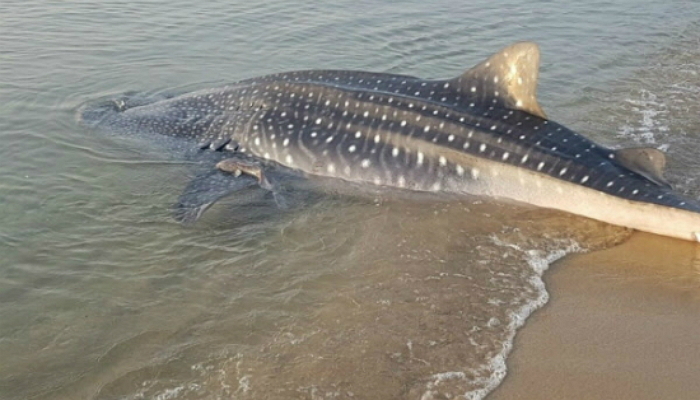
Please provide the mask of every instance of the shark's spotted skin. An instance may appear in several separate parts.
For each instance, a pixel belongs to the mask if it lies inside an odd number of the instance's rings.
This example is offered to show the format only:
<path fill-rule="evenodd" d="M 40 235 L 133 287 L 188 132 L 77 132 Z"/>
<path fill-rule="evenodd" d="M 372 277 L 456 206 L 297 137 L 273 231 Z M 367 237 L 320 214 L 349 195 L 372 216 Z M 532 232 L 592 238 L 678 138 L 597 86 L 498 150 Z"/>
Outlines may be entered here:
<path fill-rule="evenodd" d="M 310 174 L 425 191 L 449 191 L 496 195 L 542 204 L 547 202 L 529 200 L 544 177 L 586 188 L 622 199 L 699 212 L 700 206 L 697 202 L 681 198 L 669 188 L 662 176 L 663 155 L 652 149 L 617 151 L 605 148 L 546 118 L 535 97 L 540 52 L 533 43 L 518 43 L 500 52 L 455 79 L 427 80 L 409 76 L 365 72 L 324 70 L 290 72 L 246 80 L 230 86 L 197 92 L 153 103 L 102 114 L 93 119 L 88 112 L 82 118 L 102 128 L 131 133 L 159 134 L 181 139 L 199 149 L 244 153 Z M 503 189 L 499 175 L 507 172 L 513 184 L 523 187 Z M 566 184 L 553 187 L 563 195 Z"/>

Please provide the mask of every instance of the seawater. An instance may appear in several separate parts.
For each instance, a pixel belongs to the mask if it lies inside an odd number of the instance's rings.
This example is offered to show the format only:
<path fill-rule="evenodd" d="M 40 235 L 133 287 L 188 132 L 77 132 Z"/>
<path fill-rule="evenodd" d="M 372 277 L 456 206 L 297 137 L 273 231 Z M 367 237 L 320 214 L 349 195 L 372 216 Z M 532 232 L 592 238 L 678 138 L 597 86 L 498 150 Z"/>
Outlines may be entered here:
<path fill-rule="evenodd" d="M 185 91 L 214 86 L 262 74 L 308 68 L 360 69 L 432 77 L 453 77 L 514 40 L 536 40 L 543 50 L 539 100 L 550 117 L 607 145 L 652 145 L 669 151 L 669 178 L 685 193 L 698 197 L 698 151 L 700 6 L 686 1 L 550 2 L 545 1 L 395 2 L 340 1 L 331 3 L 286 1 L 220 2 L 149 1 L 134 2 L 4 1 L 0 6 L 0 255 L 0 398 L 7 399 L 253 399 L 328 398 L 396 399 L 483 398 L 503 380 L 515 331 L 549 298 L 541 278 L 553 261 L 570 253 L 614 245 L 629 236 L 629 231 L 567 215 L 484 199 L 404 196 L 391 193 L 301 195 L 301 206 L 281 211 L 265 193 L 252 190 L 221 202 L 193 227 L 182 227 L 172 220 L 169 209 L 192 174 L 190 166 L 131 143 L 85 130 L 75 123 L 75 111 L 83 102 L 130 91 Z"/>

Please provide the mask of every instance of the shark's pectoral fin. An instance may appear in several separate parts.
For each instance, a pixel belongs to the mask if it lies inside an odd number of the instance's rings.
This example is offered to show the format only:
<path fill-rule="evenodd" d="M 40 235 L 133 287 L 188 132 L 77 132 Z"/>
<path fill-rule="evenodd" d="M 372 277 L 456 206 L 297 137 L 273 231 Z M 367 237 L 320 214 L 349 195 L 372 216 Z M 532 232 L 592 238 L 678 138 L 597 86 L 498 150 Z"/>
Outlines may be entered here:
<path fill-rule="evenodd" d="M 202 174 L 195 176 L 188 184 L 178 199 L 173 211 L 174 217 L 178 222 L 189 224 L 196 222 L 210 206 L 222 198 L 233 193 L 252 187 L 257 186 L 256 178 L 246 175 L 236 177 L 228 173 L 215 169 L 211 169 Z"/>
<path fill-rule="evenodd" d="M 208 169 L 191 180 L 183 191 L 174 207 L 174 216 L 177 221 L 187 224 L 196 222 L 210 206 L 222 198 L 245 189 L 257 187 L 271 192 L 277 206 L 284 209 L 288 208 L 288 203 L 282 194 L 277 181 L 281 175 L 281 171 L 274 172 L 272 177 L 265 171 L 271 171 L 272 169 L 256 158 L 242 154 L 235 154 L 228 158 L 218 162 L 214 168 Z"/>
<path fill-rule="evenodd" d="M 660 186 L 671 187 L 670 183 L 663 176 L 666 160 L 665 154 L 660 150 L 653 148 L 627 148 L 615 151 L 615 157 L 618 163 L 630 170 L 646 178 Z"/>
<path fill-rule="evenodd" d="M 539 117 L 546 119 L 546 115 L 538 103 L 536 95 L 539 71 L 540 50 L 536 43 L 530 42 L 519 42 L 503 49 L 483 62 L 465 72 L 453 81 L 466 99 L 474 103 L 491 107 L 494 102 L 511 109 L 522 110 Z"/>

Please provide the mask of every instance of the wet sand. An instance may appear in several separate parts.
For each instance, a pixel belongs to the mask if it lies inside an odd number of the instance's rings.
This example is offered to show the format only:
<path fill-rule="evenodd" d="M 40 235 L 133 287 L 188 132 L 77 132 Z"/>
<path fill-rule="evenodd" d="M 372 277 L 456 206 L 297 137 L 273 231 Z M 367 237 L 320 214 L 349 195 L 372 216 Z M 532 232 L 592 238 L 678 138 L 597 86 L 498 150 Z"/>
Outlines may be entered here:
<path fill-rule="evenodd" d="M 488 400 L 519 399 L 700 399 L 700 381 L 698 377 L 700 356 L 700 245 L 637 233 L 622 245 L 599 252 L 570 256 L 553 265 L 544 277 L 550 296 L 549 304 L 533 314 L 517 335 L 508 363 L 509 373 L 501 386 L 488 396 Z"/>
<path fill-rule="evenodd" d="M 364 222 L 362 229 L 356 230 L 351 275 L 330 283 L 337 294 L 309 315 L 281 328 L 277 334 L 253 351 L 239 353 L 229 362 L 236 368 L 226 367 L 226 387 L 240 399 L 300 399 L 433 400 L 480 398 L 500 382 L 503 349 L 510 346 L 512 329 L 519 324 L 510 313 L 534 306 L 539 288 L 522 284 L 521 273 L 539 282 L 539 275 L 524 262 L 533 247 L 540 259 L 556 249 L 563 249 L 570 240 L 544 239 L 549 236 L 571 238 L 585 249 L 613 247 L 630 237 L 629 230 L 546 210 L 530 210 L 474 203 L 466 215 L 460 204 L 446 204 L 437 213 L 420 207 L 391 207 Z M 501 219 L 511 221 L 511 228 L 501 224 Z M 507 299 L 515 302 L 513 307 L 500 302 Z M 522 298 L 516 295 L 531 292 Z M 513 290 L 513 295 L 501 296 Z"/>

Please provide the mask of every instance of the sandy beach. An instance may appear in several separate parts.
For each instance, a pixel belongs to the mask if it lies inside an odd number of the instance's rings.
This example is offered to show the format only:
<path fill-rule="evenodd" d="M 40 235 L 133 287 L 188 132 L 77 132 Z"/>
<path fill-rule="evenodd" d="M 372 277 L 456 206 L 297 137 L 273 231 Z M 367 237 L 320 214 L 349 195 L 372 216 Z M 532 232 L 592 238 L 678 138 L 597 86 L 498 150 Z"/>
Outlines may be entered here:
<path fill-rule="evenodd" d="M 698 245 L 637 233 L 622 245 L 602 251 L 568 257 L 553 265 L 544 278 L 551 296 L 548 304 L 533 315 L 518 333 L 508 363 L 509 371 L 504 383 L 489 396 L 490 400 L 516 399 L 697 399 L 700 395 L 700 381 L 697 376 L 700 347 L 697 342 L 700 329 L 700 266 Z"/>

